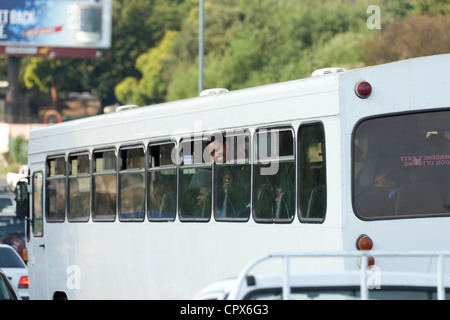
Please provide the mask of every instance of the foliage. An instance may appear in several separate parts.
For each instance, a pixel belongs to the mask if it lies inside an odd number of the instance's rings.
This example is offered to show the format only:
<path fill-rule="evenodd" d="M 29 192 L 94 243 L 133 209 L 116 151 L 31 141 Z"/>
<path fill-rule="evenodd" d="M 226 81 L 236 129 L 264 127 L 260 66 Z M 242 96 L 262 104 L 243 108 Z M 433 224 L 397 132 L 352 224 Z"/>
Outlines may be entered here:
<path fill-rule="evenodd" d="M 146 100 L 152 102 L 158 102 L 164 100 L 167 84 L 163 71 L 163 63 L 168 57 L 174 40 L 177 36 L 177 31 L 168 31 L 161 42 L 157 47 L 149 49 L 148 52 L 141 54 L 136 61 L 136 68 L 143 75 L 139 82 L 135 77 L 128 77 L 116 87 L 115 92 L 119 100 L 124 101 L 129 101 L 134 100 L 135 103 L 140 104 L 145 104 Z"/>
<path fill-rule="evenodd" d="M 369 63 L 376 64 L 416 57 L 450 52 L 450 15 L 440 15 L 436 16 L 432 15 L 420 16 L 412 15 L 403 20 L 396 21 L 387 26 L 383 31 L 378 34 L 371 40 L 366 42 L 362 49 Z M 387 43 L 394 44 L 390 46 L 386 46 Z"/>
<path fill-rule="evenodd" d="M 26 164 L 27 163 L 28 155 L 28 144 L 25 140 L 24 137 L 20 135 L 10 140 L 10 150 L 9 152 L 11 156 L 14 161 L 22 164 Z"/>

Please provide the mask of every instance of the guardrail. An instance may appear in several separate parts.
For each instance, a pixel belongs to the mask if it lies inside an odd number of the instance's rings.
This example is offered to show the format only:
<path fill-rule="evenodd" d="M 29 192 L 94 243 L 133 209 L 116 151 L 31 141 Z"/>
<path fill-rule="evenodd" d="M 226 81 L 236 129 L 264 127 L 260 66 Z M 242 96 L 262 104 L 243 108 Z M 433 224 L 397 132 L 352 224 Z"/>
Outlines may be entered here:
<path fill-rule="evenodd" d="M 248 264 L 241 272 L 238 277 L 238 283 L 235 289 L 230 292 L 229 299 L 233 300 L 239 297 L 244 282 L 252 269 L 261 263 L 267 260 L 277 258 L 282 258 L 284 269 L 282 273 L 282 296 L 283 300 L 290 300 L 290 283 L 289 278 L 290 272 L 289 263 L 291 258 L 328 258 L 332 257 L 341 258 L 353 257 L 361 259 L 360 274 L 360 290 L 361 300 L 367 300 L 369 296 L 369 290 L 367 284 L 367 279 L 368 261 L 369 257 L 416 257 L 437 258 L 436 282 L 437 294 L 437 300 L 445 300 L 444 267 L 444 257 L 450 257 L 450 251 L 371 251 L 337 252 L 286 252 L 270 253 L 257 258 Z"/>

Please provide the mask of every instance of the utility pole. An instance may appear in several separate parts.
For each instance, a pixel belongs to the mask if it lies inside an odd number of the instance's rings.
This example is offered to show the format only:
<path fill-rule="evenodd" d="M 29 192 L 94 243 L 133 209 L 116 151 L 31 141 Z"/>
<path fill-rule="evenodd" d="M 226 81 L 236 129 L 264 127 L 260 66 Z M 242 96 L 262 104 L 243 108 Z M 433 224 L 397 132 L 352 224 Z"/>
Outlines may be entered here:
<path fill-rule="evenodd" d="M 19 106 L 19 75 L 20 61 L 20 57 L 12 56 L 8 56 L 8 67 L 7 69 L 9 86 L 7 90 L 5 105 L 5 122 L 10 123 L 16 122 L 19 118 L 20 113 Z"/>
<path fill-rule="evenodd" d="M 203 77 L 204 61 L 204 0 L 199 0 L 199 84 L 198 82 L 199 89 L 198 87 L 199 93 L 204 90 L 203 89 L 203 85 L 204 87 L 203 81 L 204 81 Z"/>

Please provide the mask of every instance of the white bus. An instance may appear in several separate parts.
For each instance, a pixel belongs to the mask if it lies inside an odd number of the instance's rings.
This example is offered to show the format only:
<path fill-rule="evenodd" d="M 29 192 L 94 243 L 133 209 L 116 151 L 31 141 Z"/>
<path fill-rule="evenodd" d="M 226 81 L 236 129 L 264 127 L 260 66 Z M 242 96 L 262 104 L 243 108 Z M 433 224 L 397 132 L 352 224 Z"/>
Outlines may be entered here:
<path fill-rule="evenodd" d="M 140 108 L 128 107 L 123 111 L 49 126 L 31 131 L 29 145 L 29 202 L 23 184 L 18 187 L 18 215 L 28 216 L 27 243 L 31 299 L 187 299 L 212 282 L 236 275 L 248 261 L 267 252 L 309 250 L 345 251 L 354 249 L 399 250 L 448 250 L 450 246 L 450 54 L 413 59 L 350 71 L 339 69 L 323 70 L 311 78 L 228 92 L 222 90 L 191 99 Z M 426 272 L 435 261 L 416 262 L 408 259 L 409 271 Z M 395 268 L 398 262 L 377 257 L 375 264 L 381 268 Z M 351 259 L 342 264 L 345 269 L 358 269 L 357 262 Z"/>

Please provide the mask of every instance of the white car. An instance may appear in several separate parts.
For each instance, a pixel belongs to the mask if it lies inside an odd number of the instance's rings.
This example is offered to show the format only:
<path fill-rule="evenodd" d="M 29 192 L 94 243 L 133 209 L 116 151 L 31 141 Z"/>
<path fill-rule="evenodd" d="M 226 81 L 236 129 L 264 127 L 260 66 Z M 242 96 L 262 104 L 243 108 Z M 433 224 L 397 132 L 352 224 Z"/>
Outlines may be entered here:
<path fill-rule="evenodd" d="M 294 300 L 361 300 L 361 291 L 360 287 L 361 277 L 360 272 L 325 273 L 319 272 L 290 275 L 290 294 L 289 299 Z M 375 285 L 368 290 L 368 299 L 375 300 L 437 300 L 436 276 L 413 273 L 383 272 L 381 276 L 382 281 L 380 286 Z M 241 287 L 237 296 L 231 300 L 283 300 L 282 276 L 278 275 L 265 275 L 263 276 L 249 276 Z M 239 284 L 238 279 L 234 278 L 216 282 L 204 288 L 193 297 L 194 300 L 225 300 L 230 299 L 232 291 L 236 289 Z M 447 285 L 445 299 L 450 299 L 450 293 Z"/>
<path fill-rule="evenodd" d="M 13 288 L 5 273 L 0 269 L 0 300 L 21 300 L 20 294 L 19 296 L 17 292 L 14 288 Z"/>
<path fill-rule="evenodd" d="M 17 252 L 10 246 L 4 244 L 0 244 L 0 268 L 7 276 L 9 281 L 13 287 L 18 293 L 22 299 L 29 299 L 28 276 L 28 271 L 26 266 L 24 262 Z"/>
<path fill-rule="evenodd" d="M 384 271 L 376 267 L 369 268 L 364 275 L 361 269 L 352 271 L 328 271 L 284 273 L 273 273 L 253 274 L 249 271 L 266 258 L 257 259 L 246 267 L 237 278 L 227 279 L 210 284 L 198 292 L 192 299 L 197 300 L 279 300 L 283 299 L 298 300 L 346 300 L 363 299 L 386 300 L 423 300 L 450 299 L 450 277 L 434 273 L 419 273 L 391 271 Z"/>

